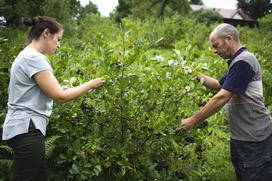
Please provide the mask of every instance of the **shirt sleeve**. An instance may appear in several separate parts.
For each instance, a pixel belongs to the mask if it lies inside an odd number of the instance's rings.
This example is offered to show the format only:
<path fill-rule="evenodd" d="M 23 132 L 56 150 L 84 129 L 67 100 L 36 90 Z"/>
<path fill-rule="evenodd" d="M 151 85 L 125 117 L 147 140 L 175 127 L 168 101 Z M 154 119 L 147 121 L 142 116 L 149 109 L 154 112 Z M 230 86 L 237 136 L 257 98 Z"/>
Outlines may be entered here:
<path fill-rule="evenodd" d="M 238 61 L 232 66 L 227 74 L 224 79 L 223 83 L 222 88 L 234 93 L 242 94 L 245 93 L 246 90 L 248 85 L 252 78 L 255 73 L 250 65 L 244 61 Z"/>
<path fill-rule="evenodd" d="M 219 84 L 222 86 L 223 85 L 226 78 L 228 74 L 226 72 L 219 80 Z"/>
<path fill-rule="evenodd" d="M 33 75 L 39 72 L 47 70 L 52 71 L 52 68 L 49 62 L 46 57 L 44 57 L 40 55 L 34 55 L 36 56 L 32 56 L 28 58 L 27 63 L 27 73 L 30 79 Z"/>

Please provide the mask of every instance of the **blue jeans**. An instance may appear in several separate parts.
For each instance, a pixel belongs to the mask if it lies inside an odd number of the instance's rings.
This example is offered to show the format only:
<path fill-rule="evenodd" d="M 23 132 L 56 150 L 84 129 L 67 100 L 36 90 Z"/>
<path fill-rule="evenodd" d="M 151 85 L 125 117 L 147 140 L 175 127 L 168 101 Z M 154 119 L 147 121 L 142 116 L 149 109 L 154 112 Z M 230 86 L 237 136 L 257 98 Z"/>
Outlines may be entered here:
<path fill-rule="evenodd" d="M 232 162 L 234 166 L 236 174 L 237 181 L 272 181 L 272 135 L 261 142 L 252 142 L 240 141 L 232 139 L 231 140 L 230 145 L 231 143 L 231 152 Z"/>

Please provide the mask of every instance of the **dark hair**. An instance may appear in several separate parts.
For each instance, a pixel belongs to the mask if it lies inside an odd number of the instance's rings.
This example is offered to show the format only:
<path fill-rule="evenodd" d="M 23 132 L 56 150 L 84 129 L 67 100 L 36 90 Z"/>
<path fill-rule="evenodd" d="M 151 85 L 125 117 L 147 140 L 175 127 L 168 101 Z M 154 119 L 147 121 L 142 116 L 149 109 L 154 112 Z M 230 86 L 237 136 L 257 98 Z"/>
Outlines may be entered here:
<path fill-rule="evenodd" d="M 45 16 L 38 16 L 33 18 L 25 17 L 22 20 L 22 21 L 25 25 L 30 26 L 28 33 L 27 39 L 27 44 L 28 44 L 33 40 L 38 40 L 42 33 L 45 29 L 48 29 L 51 34 L 55 34 L 63 30 L 63 28 L 61 24 L 57 22 L 54 18 Z"/>

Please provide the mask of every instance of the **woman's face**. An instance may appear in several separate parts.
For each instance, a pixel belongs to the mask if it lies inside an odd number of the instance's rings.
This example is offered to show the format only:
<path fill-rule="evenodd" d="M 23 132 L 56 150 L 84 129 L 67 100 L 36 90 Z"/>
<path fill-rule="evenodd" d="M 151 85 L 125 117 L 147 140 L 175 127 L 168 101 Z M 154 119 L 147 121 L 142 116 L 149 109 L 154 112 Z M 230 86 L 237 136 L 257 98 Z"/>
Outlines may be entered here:
<path fill-rule="evenodd" d="M 49 38 L 47 40 L 46 45 L 47 43 L 46 48 L 46 53 L 49 54 L 55 54 L 60 47 L 60 43 L 62 38 L 63 33 L 62 29 L 61 31 L 55 34 L 50 34 Z"/>

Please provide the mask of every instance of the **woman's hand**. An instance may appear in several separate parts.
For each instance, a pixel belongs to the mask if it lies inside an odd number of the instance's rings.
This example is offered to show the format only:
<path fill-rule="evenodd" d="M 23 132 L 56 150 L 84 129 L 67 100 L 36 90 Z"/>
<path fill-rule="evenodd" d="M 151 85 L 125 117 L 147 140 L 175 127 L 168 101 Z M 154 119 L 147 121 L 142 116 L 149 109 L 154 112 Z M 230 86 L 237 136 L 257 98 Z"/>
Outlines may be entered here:
<path fill-rule="evenodd" d="M 96 78 L 90 81 L 91 85 L 92 83 L 92 88 L 95 89 L 96 89 L 102 86 L 106 83 L 105 79 L 100 77 L 101 78 Z"/>

